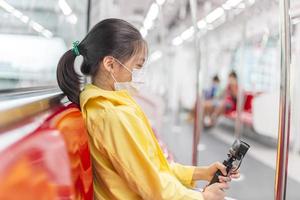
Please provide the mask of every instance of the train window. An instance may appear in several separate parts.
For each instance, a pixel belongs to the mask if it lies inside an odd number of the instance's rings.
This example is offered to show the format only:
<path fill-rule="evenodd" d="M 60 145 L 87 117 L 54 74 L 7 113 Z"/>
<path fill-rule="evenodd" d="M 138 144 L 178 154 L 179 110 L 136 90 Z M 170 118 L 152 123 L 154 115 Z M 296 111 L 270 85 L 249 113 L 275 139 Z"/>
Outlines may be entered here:
<path fill-rule="evenodd" d="M 257 91 L 261 92 L 266 91 L 278 90 L 279 86 L 280 76 L 280 69 L 279 65 L 280 61 L 280 57 L 278 49 L 279 47 L 278 45 L 279 35 L 278 31 L 270 33 L 269 28 L 266 28 L 263 32 L 260 38 L 252 38 L 245 42 L 245 44 L 239 46 L 233 55 L 232 64 L 233 68 L 237 70 L 239 69 L 239 66 L 242 62 L 243 64 L 244 89 L 248 91 Z"/>
<path fill-rule="evenodd" d="M 87 14 L 87 0 L 71 0 L 45 0 L 41 1 L 31 0 L 0 0 L 0 19 L 1 23 L 0 30 L 0 42 L 1 46 L 0 51 L 0 89 L 8 89 L 24 87 L 56 85 L 56 66 L 60 56 L 69 48 L 73 40 L 80 40 L 86 32 Z"/>

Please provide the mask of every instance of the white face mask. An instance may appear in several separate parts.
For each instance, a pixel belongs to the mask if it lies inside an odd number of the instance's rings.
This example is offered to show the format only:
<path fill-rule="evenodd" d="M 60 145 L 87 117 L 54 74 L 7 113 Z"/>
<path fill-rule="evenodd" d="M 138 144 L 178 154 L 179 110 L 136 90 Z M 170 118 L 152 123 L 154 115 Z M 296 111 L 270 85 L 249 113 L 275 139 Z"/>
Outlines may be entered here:
<path fill-rule="evenodd" d="M 121 65 L 128 71 L 132 74 L 132 78 L 130 82 L 118 82 L 115 78 L 111 72 L 111 75 L 115 82 L 114 85 L 115 90 L 122 90 L 124 89 L 131 93 L 135 93 L 139 92 L 140 88 L 144 85 L 145 74 L 145 69 L 143 68 L 139 69 L 133 68 L 133 70 L 132 71 L 122 63 L 119 60 L 115 59 L 120 65 Z"/>

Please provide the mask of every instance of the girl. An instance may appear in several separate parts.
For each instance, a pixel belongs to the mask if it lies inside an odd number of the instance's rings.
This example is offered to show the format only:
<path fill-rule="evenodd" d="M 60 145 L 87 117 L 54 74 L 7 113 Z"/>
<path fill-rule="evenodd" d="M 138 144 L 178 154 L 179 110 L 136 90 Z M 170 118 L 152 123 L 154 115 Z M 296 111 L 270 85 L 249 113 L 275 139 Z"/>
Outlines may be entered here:
<path fill-rule="evenodd" d="M 70 100 L 80 106 L 89 134 L 89 142 L 92 159 L 93 171 L 94 193 L 95 199 L 104 200 L 138 200 L 142 199 L 149 200 L 177 200 L 181 199 L 188 200 L 223 200 L 225 194 L 223 189 L 227 189 L 231 177 L 220 177 L 221 183 L 216 183 L 206 188 L 202 193 L 193 189 L 194 181 L 201 180 L 210 181 L 215 172 L 219 169 L 226 175 L 225 167 L 219 163 L 215 163 L 207 167 L 184 166 L 177 163 L 168 163 L 153 133 L 147 118 L 140 107 L 131 96 L 129 92 L 136 89 L 141 83 L 140 77 L 147 54 L 147 45 L 138 30 L 126 21 L 118 19 L 106 19 L 95 25 L 81 42 L 73 43 L 73 48 L 65 53 L 59 61 L 57 71 L 57 79 L 60 88 Z M 84 58 L 81 67 L 81 72 L 85 75 L 91 77 L 92 84 L 87 84 L 81 92 L 80 77 L 74 70 L 74 59 L 80 55 Z M 239 177 L 237 172 L 233 177 Z"/>

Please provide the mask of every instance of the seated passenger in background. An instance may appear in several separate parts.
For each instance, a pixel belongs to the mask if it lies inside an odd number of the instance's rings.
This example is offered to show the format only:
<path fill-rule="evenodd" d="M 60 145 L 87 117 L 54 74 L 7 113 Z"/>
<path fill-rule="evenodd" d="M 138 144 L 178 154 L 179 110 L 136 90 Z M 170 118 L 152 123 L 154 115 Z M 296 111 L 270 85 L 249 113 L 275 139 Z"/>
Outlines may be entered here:
<path fill-rule="evenodd" d="M 210 127 L 214 125 L 217 121 L 217 120 L 220 115 L 230 111 L 236 109 L 237 100 L 238 88 L 238 82 L 237 75 L 235 71 L 233 71 L 229 74 L 228 79 L 228 81 L 226 89 L 223 95 L 221 95 L 222 100 L 215 101 L 213 100 L 205 101 L 204 106 L 204 126 L 206 127 Z"/>
<path fill-rule="evenodd" d="M 208 89 L 210 90 L 205 91 L 205 99 L 208 100 L 219 99 L 219 98 L 221 94 L 221 89 L 220 80 L 218 76 L 219 75 L 215 75 L 212 79 L 212 83 L 211 88 Z"/>
<path fill-rule="evenodd" d="M 204 111 L 204 125 L 209 124 L 211 120 L 211 115 L 216 107 L 220 104 L 221 100 L 221 95 L 222 91 L 221 89 L 219 77 L 216 75 L 215 75 L 212 80 L 212 84 L 210 89 L 206 91 L 205 92 Z"/>
<path fill-rule="evenodd" d="M 209 89 L 204 91 L 204 99 L 205 97 L 204 106 L 204 120 L 209 120 L 211 119 L 207 116 L 210 116 L 213 110 L 216 106 L 220 104 L 220 99 L 222 92 L 221 86 L 220 84 L 220 80 L 217 74 L 216 76 L 213 76 L 211 86 Z M 188 118 L 186 119 L 190 122 L 192 122 L 194 120 L 195 114 L 195 107 L 194 107 L 189 114 Z"/>

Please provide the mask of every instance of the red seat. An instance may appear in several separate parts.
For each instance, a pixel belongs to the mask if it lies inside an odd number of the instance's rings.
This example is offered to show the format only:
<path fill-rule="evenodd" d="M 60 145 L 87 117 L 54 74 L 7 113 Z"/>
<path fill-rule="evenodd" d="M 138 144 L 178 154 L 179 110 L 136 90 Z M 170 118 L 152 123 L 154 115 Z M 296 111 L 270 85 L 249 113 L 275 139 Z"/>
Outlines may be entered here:
<path fill-rule="evenodd" d="M 72 199 L 73 195 L 73 190 L 68 157 L 64 141 L 61 135 L 56 130 L 44 129 L 32 133 L 0 152 L 0 200 L 30 200 L 37 199 L 50 200 L 54 199 L 63 200 Z"/>
<path fill-rule="evenodd" d="M 66 107 L 61 107 L 51 116 L 46 120 L 47 124 L 50 128 L 54 128 L 58 130 L 63 137 L 66 144 L 69 157 L 71 163 L 71 167 L 73 186 L 75 190 L 75 199 L 79 200 L 89 200 L 93 199 L 92 169 L 89 149 L 88 142 L 88 136 L 82 116 L 80 111 L 75 104 L 71 104 Z"/>
<path fill-rule="evenodd" d="M 252 113 L 252 101 L 254 97 L 253 93 L 247 92 L 245 92 L 244 97 L 244 109 L 242 109 L 246 112 Z"/>
<path fill-rule="evenodd" d="M 14 144 L 0 152 L 0 199 L 11 200 L 30 200 L 34 199 L 57 200 L 65 200 L 69 199 L 84 200 L 93 200 L 92 170 L 88 142 L 88 137 L 80 111 L 73 103 L 68 106 L 60 105 L 51 110 L 51 115 L 47 117 L 33 133 L 29 132 L 25 138 L 14 142 Z M 25 133 L 23 129 L 16 126 L 12 130 L 20 134 Z M 30 125 L 35 122 L 36 117 L 31 120 L 26 120 L 25 125 Z M 11 134 L 9 132 L 1 134 Z"/>
<path fill-rule="evenodd" d="M 250 126 L 254 125 L 253 124 L 252 109 L 252 101 L 254 97 L 253 93 L 249 92 L 245 92 L 244 95 L 244 101 L 243 110 L 241 114 L 241 122 Z M 235 120 L 237 117 L 237 115 L 236 108 L 233 109 L 225 113 L 225 117 L 231 119 Z"/>

